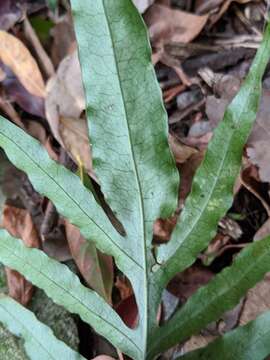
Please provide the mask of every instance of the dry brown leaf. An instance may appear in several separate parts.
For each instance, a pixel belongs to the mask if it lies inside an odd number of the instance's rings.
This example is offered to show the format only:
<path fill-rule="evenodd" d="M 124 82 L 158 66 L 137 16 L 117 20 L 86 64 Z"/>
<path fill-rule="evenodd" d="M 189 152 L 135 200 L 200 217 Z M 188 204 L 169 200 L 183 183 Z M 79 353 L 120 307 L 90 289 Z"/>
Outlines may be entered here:
<path fill-rule="evenodd" d="M 269 109 L 270 91 L 268 90 L 264 90 L 262 95 L 259 112 L 258 112 L 255 124 L 252 131 L 251 135 L 249 138 L 247 146 L 247 154 L 251 162 L 258 167 L 260 179 L 265 182 L 270 182 L 270 154 L 269 150 L 270 132 L 270 107 Z"/>
<path fill-rule="evenodd" d="M 179 10 L 172 9 L 163 5 L 153 4 L 147 11 L 145 15 L 145 20 L 149 28 L 149 32 L 152 43 L 156 46 L 169 42 L 176 42 L 187 43 L 191 41 L 201 32 L 205 25 L 208 19 L 208 15 L 204 15 L 200 16 Z"/>
<path fill-rule="evenodd" d="M 31 218 L 30 214 L 26 210 L 17 208 L 12 206 L 5 205 L 3 212 L 2 219 L 2 224 L 12 236 L 22 239 L 26 246 L 31 247 L 39 248 L 40 244 L 40 240 L 37 232 Z M 9 295 L 22 304 L 25 305 L 31 300 L 33 292 L 33 285 L 25 279 L 22 275 L 15 271 L 8 268 L 6 268 L 7 279 L 9 291 Z"/>
<path fill-rule="evenodd" d="M 43 79 L 37 64 L 35 60 L 29 51 L 21 41 L 14 36 L 4 31 L 0 31 L 0 60 L 7 66 L 8 66 L 17 77 L 26 90 L 31 94 L 35 96 L 43 98 L 45 95 L 45 87 Z"/>
<path fill-rule="evenodd" d="M 85 100 L 80 67 L 77 50 L 62 60 L 57 70 L 57 73 L 48 81 L 46 89 L 47 94 L 45 104 L 47 118 L 54 134 L 57 139 L 58 122 L 59 116 L 75 118 L 79 118 L 81 114 L 85 109 Z"/>
<path fill-rule="evenodd" d="M 254 236 L 254 241 L 257 241 L 262 239 L 270 235 L 270 218 L 268 218 L 266 222 L 259 228 Z"/>
<path fill-rule="evenodd" d="M 95 177 L 92 170 L 92 165 L 91 152 L 89 140 L 87 123 L 85 119 L 80 117 L 81 113 L 85 110 L 85 99 L 77 50 L 71 55 L 67 56 L 60 64 L 56 74 L 49 81 L 47 85 L 47 95 L 45 103 L 47 118 L 54 136 L 57 140 L 66 150 L 77 164 L 82 165 L 91 176 Z"/>
<path fill-rule="evenodd" d="M 169 142 L 170 148 L 173 153 L 176 163 L 177 163 L 181 164 L 185 162 L 193 155 L 198 153 L 198 149 L 197 151 L 195 148 L 188 146 L 184 144 L 173 135 L 169 134 Z"/>
<path fill-rule="evenodd" d="M 61 137 L 64 147 L 71 155 L 74 160 L 82 163 L 87 172 L 91 174 L 92 172 L 92 160 L 88 134 L 88 129 L 86 120 L 82 118 L 74 119 L 75 118 L 59 117 L 59 133 Z"/>
<path fill-rule="evenodd" d="M 111 257 L 102 253 L 98 250 L 96 248 L 94 244 L 86 240 L 80 233 L 79 229 L 66 220 L 65 223 L 66 235 L 72 256 L 78 267 L 82 275 L 88 284 L 90 286 L 98 293 L 110 303 L 111 301 L 111 295 L 113 284 L 114 273 L 113 268 L 113 262 Z"/>
<path fill-rule="evenodd" d="M 257 316 L 263 312 L 268 311 L 270 307 L 270 299 L 269 295 L 270 287 L 270 273 L 268 273 L 261 282 L 260 282 L 253 288 L 248 291 L 242 312 L 239 321 L 240 325 L 244 325 L 250 321 L 254 320 Z"/>
<path fill-rule="evenodd" d="M 213 15 L 210 17 L 210 21 L 211 25 L 215 24 L 222 16 L 228 9 L 232 2 L 236 2 L 242 4 L 243 4 L 253 1 L 251 0 L 225 0 L 222 5 L 218 13 Z"/>
<path fill-rule="evenodd" d="M 149 6 L 153 4 L 154 0 L 133 0 L 133 2 L 141 13 L 143 13 Z"/>

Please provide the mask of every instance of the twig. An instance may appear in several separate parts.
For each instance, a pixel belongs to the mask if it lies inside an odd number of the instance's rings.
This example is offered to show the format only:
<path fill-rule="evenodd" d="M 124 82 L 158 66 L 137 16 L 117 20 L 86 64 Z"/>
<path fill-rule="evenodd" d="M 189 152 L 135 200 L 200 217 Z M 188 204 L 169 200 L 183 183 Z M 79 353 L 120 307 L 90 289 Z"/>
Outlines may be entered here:
<path fill-rule="evenodd" d="M 35 51 L 37 56 L 38 56 L 40 64 L 42 67 L 44 72 L 48 78 L 51 77 L 54 73 L 54 67 L 51 60 L 44 49 L 32 26 L 27 17 L 28 16 L 25 16 L 24 23 L 24 31 L 26 36 L 28 40 L 31 44 Z"/>

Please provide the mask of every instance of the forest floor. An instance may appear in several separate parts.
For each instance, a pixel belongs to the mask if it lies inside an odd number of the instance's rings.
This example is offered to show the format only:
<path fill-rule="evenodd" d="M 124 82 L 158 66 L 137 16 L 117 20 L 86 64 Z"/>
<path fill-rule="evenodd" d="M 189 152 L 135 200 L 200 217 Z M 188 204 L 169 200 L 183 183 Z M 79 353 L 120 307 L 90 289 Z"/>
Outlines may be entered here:
<path fill-rule="evenodd" d="M 239 89 L 262 38 L 267 11 L 267 1 L 237 0 L 134 0 L 143 16 L 148 28 L 153 52 L 152 58 L 168 115 L 169 141 L 181 178 L 178 209 L 171 219 L 157 221 L 154 228 L 154 241 L 158 243 L 167 242 L 191 187 L 194 174 L 202 160 L 215 128 L 222 119 L 225 109 Z M 40 141 L 46 148 L 52 158 L 75 171 L 84 171 L 99 188 L 92 164 L 85 115 L 85 103 L 76 43 L 68 1 L 62 0 L 55 9 L 48 8 L 45 1 L 22 0 L 18 2 L 10 0 L 0 0 L 0 113 Z M 214 275 L 230 264 L 239 251 L 252 241 L 257 241 L 270 234 L 270 67 L 264 76 L 262 99 L 254 128 L 246 144 L 242 159 L 242 170 L 235 184 L 233 205 L 219 224 L 218 233 L 205 251 L 201 253 L 195 264 L 172 280 L 163 296 L 163 317 L 169 317 L 176 307 L 184 303 L 198 288 L 211 280 Z M 124 320 L 131 326 L 136 322 L 136 306 L 128 280 L 115 268 L 112 261 L 106 258 L 106 271 L 101 271 L 89 249 L 80 251 L 85 242 L 78 229 L 59 216 L 53 204 L 35 191 L 26 175 L 14 168 L 1 152 L 0 157 L 0 172 L 2 224 L 13 235 L 21 238 L 29 246 L 42 248 L 48 255 L 68 264 L 87 285 L 99 291 L 103 275 L 109 284 L 104 295 L 115 307 Z M 101 354 L 118 357 L 112 346 L 93 332 L 89 326 L 50 301 L 42 291 L 36 289 L 17 272 L 2 267 L 1 272 L 1 288 L 24 305 L 28 306 L 36 313 L 37 317 L 52 327 L 57 336 L 89 359 Z M 176 355 L 201 347 L 219 335 L 248 322 L 270 307 L 270 274 L 250 291 L 235 309 L 226 313 L 220 321 L 213 323 L 196 336 L 166 353 L 162 359 L 171 359 Z M 0 336 L 7 336 L 19 359 L 25 359 L 21 344 L 0 326 Z M 90 271 L 98 268 L 99 275 Z"/>

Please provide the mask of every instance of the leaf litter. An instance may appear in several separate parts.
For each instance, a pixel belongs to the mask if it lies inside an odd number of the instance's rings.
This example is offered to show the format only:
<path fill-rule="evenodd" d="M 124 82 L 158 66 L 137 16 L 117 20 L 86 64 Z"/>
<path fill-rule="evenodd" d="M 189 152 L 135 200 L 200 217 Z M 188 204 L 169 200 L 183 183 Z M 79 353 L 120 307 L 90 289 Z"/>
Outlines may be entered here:
<path fill-rule="evenodd" d="M 162 92 L 169 120 L 169 143 L 181 176 L 181 184 L 176 212 L 170 219 L 157 219 L 154 228 L 154 244 L 167 243 L 190 189 L 193 176 L 202 160 L 213 131 L 223 116 L 225 108 L 237 92 L 246 73 L 263 29 L 265 5 L 263 1 L 232 0 L 182 1 L 134 0 L 148 27 L 153 53 L 153 61 Z M 93 168 L 85 114 L 85 102 L 75 38 L 68 5 L 59 5 L 54 13 L 43 3 L 33 5 L 30 1 L 23 1 L 20 8 L 9 0 L 0 3 L 0 30 L 1 47 L 0 60 L 0 110 L 22 128 L 40 140 L 54 159 L 75 171 L 100 200 L 99 185 Z M 243 170 L 235 186 L 234 203 L 228 214 L 219 224 L 218 233 L 209 246 L 198 258 L 195 264 L 182 274 L 178 274 L 168 286 L 167 291 L 170 296 L 164 296 L 159 322 L 166 318 L 166 312 L 188 299 L 196 289 L 208 283 L 213 276 L 231 263 L 236 254 L 250 242 L 259 240 L 270 233 L 270 216 L 268 212 L 270 175 L 269 140 L 269 93 L 270 73 L 266 73 L 262 100 L 254 129 L 246 145 L 243 161 Z M 68 262 L 71 269 L 79 273 L 85 283 L 98 292 L 116 308 L 130 327 L 136 327 L 137 309 L 132 288 L 115 266 L 112 259 L 98 252 L 96 248 L 89 245 L 74 226 L 48 210 L 53 206 L 47 199 L 38 198 L 26 179 L 18 177 L 14 189 L 9 192 L 3 212 L 2 225 L 25 241 L 28 246 L 41 247 L 48 253 L 64 262 Z M 269 275 L 245 296 L 237 308 L 184 344 L 173 349 L 168 358 L 178 351 L 182 353 L 202 346 L 212 340 L 218 335 L 250 320 L 270 305 L 262 300 L 269 289 Z M 17 273 L 6 269 L 9 294 L 25 305 L 33 297 L 34 287 Z M 117 358 L 117 353 L 107 349 L 104 344 L 98 350 L 86 348 L 82 351 L 87 358 L 105 359 Z M 33 16 L 39 20 L 52 22 L 52 28 L 43 38 L 39 37 L 40 29 L 31 23 Z M 92 336 L 92 330 L 81 324 L 74 324 L 81 337 Z M 26 11 L 28 23 L 22 23 Z"/>

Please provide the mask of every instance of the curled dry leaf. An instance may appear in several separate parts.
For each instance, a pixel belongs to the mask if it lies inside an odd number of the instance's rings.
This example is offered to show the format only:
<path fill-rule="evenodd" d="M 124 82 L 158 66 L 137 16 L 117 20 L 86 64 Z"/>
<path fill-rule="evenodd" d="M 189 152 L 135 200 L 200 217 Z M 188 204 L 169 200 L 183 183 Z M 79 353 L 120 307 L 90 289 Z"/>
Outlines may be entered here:
<path fill-rule="evenodd" d="M 31 218 L 30 214 L 26 210 L 6 205 L 5 206 L 3 212 L 2 225 L 9 231 L 12 236 L 22 239 L 26 246 L 39 248 L 40 244 L 39 237 Z M 33 285 L 29 282 L 20 274 L 17 271 L 6 268 L 7 279 L 9 292 L 9 295 L 22 304 L 25 305 L 31 300 L 33 293 Z"/>
<path fill-rule="evenodd" d="M 113 262 L 112 257 L 101 253 L 95 246 L 94 244 L 86 240 L 80 233 L 79 229 L 65 220 L 66 235 L 72 256 L 87 284 L 103 297 L 107 302 L 111 303 L 111 295 L 113 284 L 114 273 L 113 268 Z"/>
<path fill-rule="evenodd" d="M 145 15 L 145 20 L 149 28 L 149 32 L 153 45 L 158 47 L 164 43 L 172 42 L 176 42 L 187 43 L 191 41 L 201 32 L 205 25 L 208 19 L 208 15 L 204 15 L 200 16 L 179 10 L 172 9 L 166 6 L 155 4 L 154 3 L 147 11 Z"/>
<path fill-rule="evenodd" d="M 35 60 L 29 51 L 21 41 L 14 36 L 4 31 L 0 31 L 0 60 L 7 66 L 8 66 L 17 77 L 23 86 L 30 94 L 43 98 L 45 95 L 45 87 L 43 79 L 37 64 Z"/>

